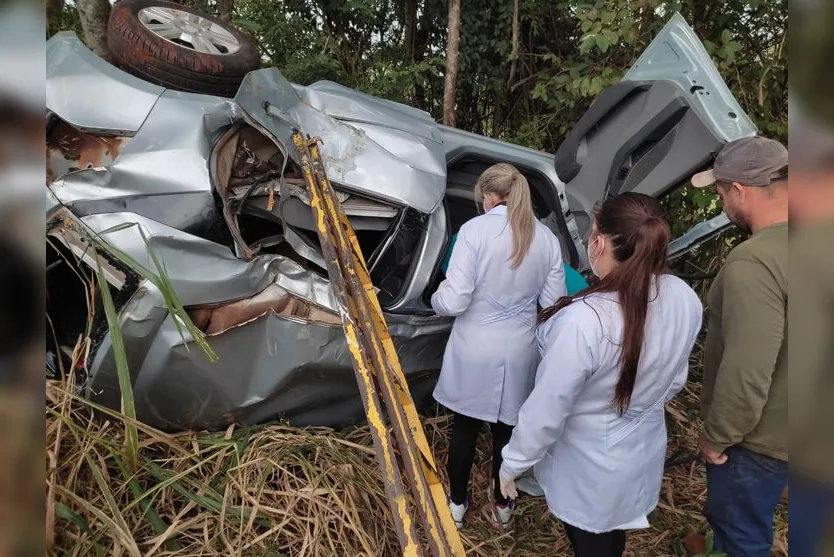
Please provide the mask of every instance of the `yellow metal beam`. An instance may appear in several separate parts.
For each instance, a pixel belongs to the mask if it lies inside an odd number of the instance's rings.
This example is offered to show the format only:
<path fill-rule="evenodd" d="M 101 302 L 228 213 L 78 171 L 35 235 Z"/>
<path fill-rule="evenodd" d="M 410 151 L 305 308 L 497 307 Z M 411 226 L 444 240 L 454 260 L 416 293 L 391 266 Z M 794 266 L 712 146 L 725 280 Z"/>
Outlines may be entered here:
<path fill-rule="evenodd" d="M 402 474 L 407 477 L 414 507 L 419 514 L 431 555 L 440 557 L 465 555 L 463 545 L 448 508 L 445 491 L 440 481 L 436 465 L 412 399 L 355 234 L 326 176 L 316 140 L 308 140 L 296 131 L 293 141 L 309 192 L 330 279 L 337 297 L 361 392 L 386 487 L 390 487 L 388 495 L 404 554 L 412 554 L 414 541 L 412 516 L 403 513 Z M 396 445 L 402 461 L 393 486 L 389 482 L 392 476 L 391 447 L 393 441 L 381 420 L 379 395 L 388 412 Z"/>
<path fill-rule="evenodd" d="M 320 191 L 312 171 L 312 164 L 306 142 L 300 134 L 295 133 L 293 139 L 306 184 L 311 196 L 311 204 L 318 229 L 326 262 L 331 279 L 335 276 L 340 280 L 331 281 L 338 302 L 349 349 L 354 362 L 354 368 L 375 448 L 379 465 L 400 543 L 404 556 L 421 556 L 422 552 L 419 545 L 414 523 L 410 515 L 392 438 L 383 420 L 383 413 L 367 356 L 361 346 L 360 339 L 361 334 L 353 318 L 355 311 L 351 298 L 344 286 L 336 252 L 337 239 L 328 225 Z"/>

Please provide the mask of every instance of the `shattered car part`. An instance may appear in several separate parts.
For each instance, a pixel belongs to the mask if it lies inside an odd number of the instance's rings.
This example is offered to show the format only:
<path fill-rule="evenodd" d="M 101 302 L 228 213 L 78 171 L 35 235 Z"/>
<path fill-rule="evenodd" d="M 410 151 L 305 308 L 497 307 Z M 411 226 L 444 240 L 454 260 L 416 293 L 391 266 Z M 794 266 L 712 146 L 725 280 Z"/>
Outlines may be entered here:
<path fill-rule="evenodd" d="M 440 366 L 452 321 L 432 314 L 429 297 L 443 278 L 439 266 L 453 235 L 475 214 L 474 185 L 484 169 L 497 162 L 511 162 L 528 178 L 536 216 L 558 237 L 566 263 L 583 271 L 592 208 L 600 199 L 624 190 L 664 195 L 707 164 L 725 141 L 756 132 L 735 101 L 695 35 L 679 15 L 673 16 L 626 79 L 602 93 L 554 156 L 437 124 L 425 112 L 325 81 L 303 86 L 289 83 L 275 67 L 247 73 L 234 99 L 174 91 L 147 83 L 97 58 L 71 33 L 56 34 L 47 43 L 47 88 L 49 173 L 46 200 L 49 240 L 48 313 L 55 326 L 46 336 L 51 354 L 67 354 L 80 338 L 90 337 L 90 352 L 80 365 L 85 370 L 84 393 L 98 402 L 118 407 L 119 395 L 110 341 L 99 311 L 92 331 L 73 312 L 85 310 L 90 291 L 79 279 L 91 273 L 81 240 L 61 231 L 68 219 L 138 261 L 147 263 L 149 248 L 163 262 L 170 283 L 221 359 L 212 365 L 179 332 L 157 288 L 111 261 L 108 280 L 118 302 L 139 418 L 163 429 L 222 428 L 232 422 L 255 423 L 281 416 L 297 424 L 344 425 L 361 419 L 363 414 L 320 243 L 315 221 L 290 138 L 296 128 L 322 138 L 322 163 L 356 235 L 416 402 L 427 400 Z M 680 253 L 724 225 L 698 227 L 673 245 Z"/>
<path fill-rule="evenodd" d="M 46 164 L 47 182 L 51 183 L 57 177 L 83 169 L 98 168 L 112 164 L 119 155 L 122 148 L 130 141 L 130 137 L 116 136 L 103 136 L 86 133 L 64 122 L 58 122 L 47 138 L 47 153 Z"/>

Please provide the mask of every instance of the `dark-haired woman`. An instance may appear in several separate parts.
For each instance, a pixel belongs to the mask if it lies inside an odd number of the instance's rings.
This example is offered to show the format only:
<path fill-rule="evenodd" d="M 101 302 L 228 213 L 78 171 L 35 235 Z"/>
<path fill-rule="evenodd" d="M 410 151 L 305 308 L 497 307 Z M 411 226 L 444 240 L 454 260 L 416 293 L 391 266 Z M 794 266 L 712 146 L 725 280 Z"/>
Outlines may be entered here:
<path fill-rule="evenodd" d="M 641 194 L 627 193 L 607 199 L 597 210 L 589 245 L 589 262 L 597 280 L 578 294 L 563 298 L 540 314 L 538 334 L 542 360 L 537 371 L 535 387 L 523 406 L 509 444 L 504 448 L 500 480 L 503 495 L 515 498 L 514 479 L 532 466 L 552 513 L 563 522 L 577 557 L 621 557 L 625 547 L 625 530 L 649 527 L 647 516 L 656 506 L 661 486 L 667 437 L 664 415 L 666 403 L 682 389 L 687 377 L 689 355 L 701 325 L 702 306 L 695 292 L 683 281 L 667 273 L 667 251 L 671 233 L 662 207 L 655 199 Z"/>

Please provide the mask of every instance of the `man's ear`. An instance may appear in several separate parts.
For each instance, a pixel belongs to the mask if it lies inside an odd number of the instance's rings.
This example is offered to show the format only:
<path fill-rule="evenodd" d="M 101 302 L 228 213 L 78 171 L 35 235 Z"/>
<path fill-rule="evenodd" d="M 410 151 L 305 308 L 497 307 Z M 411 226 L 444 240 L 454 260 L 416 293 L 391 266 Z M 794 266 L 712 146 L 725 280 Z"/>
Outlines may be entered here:
<path fill-rule="evenodd" d="M 735 191 L 740 201 L 744 201 L 747 196 L 747 188 L 741 184 L 737 182 L 733 182 L 731 188 L 731 189 Z"/>

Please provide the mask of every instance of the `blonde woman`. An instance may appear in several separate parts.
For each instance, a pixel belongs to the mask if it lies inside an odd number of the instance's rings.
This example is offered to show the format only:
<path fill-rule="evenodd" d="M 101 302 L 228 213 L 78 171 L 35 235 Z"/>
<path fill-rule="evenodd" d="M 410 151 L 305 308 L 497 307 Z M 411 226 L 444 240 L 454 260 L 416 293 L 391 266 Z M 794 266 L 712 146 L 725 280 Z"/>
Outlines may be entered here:
<path fill-rule="evenodd" d="M 483 205 L 485 213 L 465 223 L 459 231 L 444 280 L 432 297 L 432 307 L 437 314 L 456 318 L 445 353 L 441 374 L 433 396 L 436 400 L 455 413 L 448 463 L 450 488 L 449 503 L 455 523 L 460 527 L 469 505 L 468 482 L 474 459 L 477 438 L 483 422 L 490 424 L 493 441 L 493 488 L 496 520 L 503 526 L 508 525 L 515 502 L 501 495 L 498 483 L 502 447 L 509 441 L 520 407 L 531 391 L 539 358 L 535 333 L 537 302 L 546 308 L 566 294 L 565 275 L 558 240 L 550 230 L 536 220 L 532 206 L 530 189 L 526 178 L 512 165 L 502 163 L 490 167 L 480 176 L 475 188 L 476 201 Z"/>

